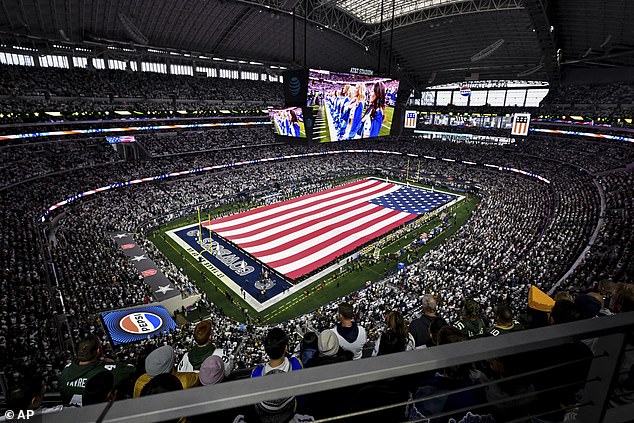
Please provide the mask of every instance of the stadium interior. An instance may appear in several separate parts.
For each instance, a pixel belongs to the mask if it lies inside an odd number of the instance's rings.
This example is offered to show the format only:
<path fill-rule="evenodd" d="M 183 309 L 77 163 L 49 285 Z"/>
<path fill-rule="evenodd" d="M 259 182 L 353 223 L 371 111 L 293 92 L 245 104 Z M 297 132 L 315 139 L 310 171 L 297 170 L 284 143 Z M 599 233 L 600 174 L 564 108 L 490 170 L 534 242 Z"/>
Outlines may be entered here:
<path fill-rule="evenodd" d="M 0 389 L 0 421 L 85 422 L 477 422 L 632 422 L 634 407 L 634 2 L 623 0 L 134 0 L 2 0 L 0 10 Z"/>

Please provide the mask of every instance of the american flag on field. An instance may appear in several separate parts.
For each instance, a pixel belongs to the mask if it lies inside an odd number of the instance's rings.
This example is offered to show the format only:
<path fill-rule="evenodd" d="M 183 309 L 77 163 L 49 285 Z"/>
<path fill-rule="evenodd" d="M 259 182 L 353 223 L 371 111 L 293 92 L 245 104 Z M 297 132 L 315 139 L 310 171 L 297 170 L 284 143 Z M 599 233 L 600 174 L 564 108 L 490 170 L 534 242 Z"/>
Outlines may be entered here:
<path fill-rule="evenodd" d="M 530 114 L 515 114 L 513 118 L 512 128 L 511 135 L 522 136 L 527 136 L 530 122 Z"/>
<path fill-rule="evenodd" d="M 404 128 L 416 128 L 417 115 L 417 111 L 406 111 L 405 115 L 405 119 Z"/>
<path fill-rule="evenodd" d="M 212 231 L 230 241 L 272 268 L 291 279 L 296 279 L 331 262 L 335 259 L 411 220 L 452 200 L 453 195 L 372 179 L 365 179 L 316 193 L 206 222 L 204 226 L 211 226 Z"/>

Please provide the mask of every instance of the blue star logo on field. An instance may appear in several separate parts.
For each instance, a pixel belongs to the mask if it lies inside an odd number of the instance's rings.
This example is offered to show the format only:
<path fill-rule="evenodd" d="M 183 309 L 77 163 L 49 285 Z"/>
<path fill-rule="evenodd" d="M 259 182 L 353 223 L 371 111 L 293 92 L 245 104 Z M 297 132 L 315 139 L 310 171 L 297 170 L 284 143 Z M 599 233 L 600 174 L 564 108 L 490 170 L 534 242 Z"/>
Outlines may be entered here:
<path fill-rule="evenodd" d="M 121 319 L 119 323 L 120 328 L 126 332 L 132 334 L 149 334 L 158 330 L 161 328 L 163 321 L 158 315 L 148 312 L 136 312 L 128 315 Z"/>

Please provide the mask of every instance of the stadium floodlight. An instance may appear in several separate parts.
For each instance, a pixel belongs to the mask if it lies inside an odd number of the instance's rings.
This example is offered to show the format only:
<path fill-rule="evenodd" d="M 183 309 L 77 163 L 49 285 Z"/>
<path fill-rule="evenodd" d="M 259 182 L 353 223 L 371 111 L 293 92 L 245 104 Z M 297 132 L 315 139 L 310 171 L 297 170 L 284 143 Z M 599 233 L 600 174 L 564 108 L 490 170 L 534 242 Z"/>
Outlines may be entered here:
<path fill-rule="evenodd" d="M 485 58 L 489 56 L 502 46 L 504 44 L 505 40 L 501 38 L 491 44 L 472 56 L 470 59 L 471 62 L 476 62 Z"/>

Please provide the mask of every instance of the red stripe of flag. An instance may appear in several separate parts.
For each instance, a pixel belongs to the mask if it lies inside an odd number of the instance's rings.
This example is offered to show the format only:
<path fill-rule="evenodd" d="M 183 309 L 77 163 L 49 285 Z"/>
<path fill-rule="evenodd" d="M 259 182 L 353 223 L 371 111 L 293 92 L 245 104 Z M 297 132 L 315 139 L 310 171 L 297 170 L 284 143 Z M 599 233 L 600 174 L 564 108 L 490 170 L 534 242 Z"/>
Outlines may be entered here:
<path fill-rule="evenodd" d="M 329 253 L 323 257 L 313 261 L 309 264 L 294 270 L 286 272 L 285 275 L 291 279 L 296 279 L 310 272 L 323 266 L 337 258 L 372 240 L 382 233 L 388 232 L 398 227 L 415 217 L 417 215 L 409 215 L 385 227 L 381 230 L 362 237 L 358 239 L 354 242 L 341 247 L 334 251 Z"/>
<path fill-rule="evenodd" d="M 322 226 L 339 223 L 350 218 L 354 218 L 361 215 L 367 211 L 372 210 L 379 206 L 368 204 L 364 206 L 353 204 L 344 210 L 336 210 L 331 213 L 322 213 L 322 216 L 316 215 L 311 215 L 297 221 L 290 221 L 282 225 L 276 225 L 272 228 L 266 231 L 256 231 L 247 237 L 241 238 L 237 238 L 234 242 L 238 243 L 245 249 L 252 247 L 261 246 L 273 241 L 282 242 L 290 235 L 300 236 L 298 234 L 309 229 L 314 226 Z"/>
<path fill-rule="evenodd" d="M 257 257 L 265 256 L 289 249 L 333 230 L 355 222 L 359 222 L 363 219 L 376 214 L 377 212 L 385 209 L 380 206 L 376 206 L 371 209 L 364 212 L 358 215 L 352 216 L 344 220 L 331 223 L 328 222 L 332 220 L 332 216 L 317 222 L 311 222 L 305 225 L 302 229 L 313 227 L 315 229 L 308 235 L 301 236 L 279 244 L 273 247 L 258 251 L 254 251 L 254 247 L 258 247 L 267 243 L 275 239 L 282 240 L 277 236 L 268 237 L 260 242 L 248 243 L 253 245 L 240 244 L 240 246 L 252 254 Z M 297 227 L 297 230 L 291 230 L 287 231 L 286 236 L 301 229 Z"/>
<path fill-rule="evenodd" d="M 342 213 L 342 210 L 346 210 L 350 207 L 359 207 L 359 204 L 363 202 L 381 195 L 394 189 L 393 185 L 384 184 L 384 186 L 376 187 L 353 194 L 348 195 L 334 200 L 324 201 L 317 204 L 311 204 L 304 207 L 281 214 L 275 214 L 275 216 L 269 219 L 261 220 L 251 225 L 246 226 L 242 224 L 240 229 L 233 229 L 233 226 L 228 228 L 228 230 L 218 230 L 217 233 L 237 243 L 246 242 L 250 236 L 255 236 L 260 235 L 269 230 L 274 232 L 282 230 L 288 227 L 296 226 L 302 224 L 304 221 L 318 219 L 322 214 Z"/>
<path fill-rule="evenodd" d="M 314 197 L 308 202 L 300 204 L 296 199 L 277 203 L 277 207 L 269 208 L 264 212 L 257 215 L 251 214 L 252 219 L 243 219 L 248 216 L 241 214 L 230 216 L 234 219 L 227 219 L 223 222 L 226 226 L 219 228 L 215 220 L 211 222 L 211 229 L 220 234 L 226 237 L 236 236 L 234 232 L 241 229 L 260 230 L 264 227 L 261 223 L 271 221 L 271 225 L 278 218 L 289 214 L 294 213 L 293 217 L 297 218 L 305 213 L 315 213 L 315 209 L 321 209 L 333 204 L 339 204 L 376 191 L 389 188 L 386 183 L 384 187 L 379 183 L 368 186 L 358 187 L 351 191 L 337 192 L 331 191 L 327 197 Z M 231 221 L 238 221 L 231 226 Z"/>
<path fill-rule="evenodd" d="M 369 180 L 362 180 L 336 187 L 308 195 L 299 197 L 279 203 L 275 203 L 267 206 L 260 207 L 237 214 L 215 219 L 210 224 L 219 224 L 234 220 L 237 218 L 249 216 L 269 210 L 274 209 L 287 204 L 291 204 L 315 197 L 320 197 L 330 192 L 339 191 L 344 188 L 351 188 L 357 185 L 363 184 L 367 184 Z"/>

